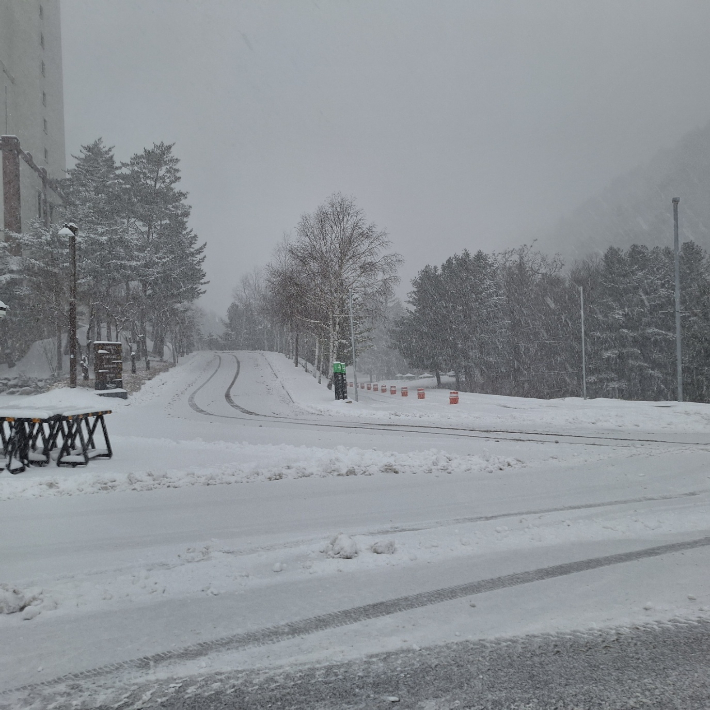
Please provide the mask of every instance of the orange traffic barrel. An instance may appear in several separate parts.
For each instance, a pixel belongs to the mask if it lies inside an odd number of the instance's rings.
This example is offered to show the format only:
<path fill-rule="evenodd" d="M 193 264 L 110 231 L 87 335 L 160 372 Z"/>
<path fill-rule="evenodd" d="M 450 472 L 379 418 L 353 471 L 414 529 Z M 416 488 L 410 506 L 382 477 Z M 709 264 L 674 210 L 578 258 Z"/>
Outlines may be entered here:
<path fill-rule="evenodd" d="M 353 386 L 353 382 L 349 382 L 348 385 L 348 387 L 352 388 Z"/>
<path fill-rule="evenodd" d="M 458 404 L 459 402 L 459 395 L 458 391 L 450 391 L 449 399 L 449 403 L 452 404 Z"/>
<path fill-rule="evenodd" d="M 403 397 L 407 397 L 408 395 L 408 387 L 405 386 L 401 388 L 401 396 Z"/>
<path fill-rule="evenodd" d="M 390 393 L 391 395 L 395 395 L 397 391 L 397 387 L 392 385 L 391 387 L 390 385 Z"/>
<path fill-rule="evenodd" d="M 365 384 L 364 383 L 360 383 L 360 388 L 363 389 L 365 388 Z"/>
<path fill-rule="evenodd" d="M 373 389 L 372 388 L 372 384 L 371 383 L 367 383 L 366 389 L 369 390 Z"/>
<path fill-rule="evenodd" d="M 424 388 L 418 388 L 417 391 L 417 395 L 418 399 L 425 399 L 425 392 Z"/>
<path fill-rule="evenodd" d="M 379 390 L 379 384 L 375 383 L 377 384 L 373 384 L 373 391 L 378 392 Z"/>

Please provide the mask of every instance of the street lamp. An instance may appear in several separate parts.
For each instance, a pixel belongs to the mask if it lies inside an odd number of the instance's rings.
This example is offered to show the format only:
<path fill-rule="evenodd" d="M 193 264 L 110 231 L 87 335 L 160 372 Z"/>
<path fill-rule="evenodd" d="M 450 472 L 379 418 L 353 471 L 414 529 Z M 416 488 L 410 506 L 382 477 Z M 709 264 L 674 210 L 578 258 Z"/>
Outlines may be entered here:
<path fill-rule="evenodd" d="M 677 382 L 677 402 L 683 402 L 682 354 L 681 327 L 681 303 L 680 270 L 680 252 L 679 239 L 678 216 L 678 206 L 681 198 L 675 197 L 672 200 L 674 223 L 674 259 L 675 281 L 675 319 L 676 341 L 676 360 Z"/>
<path fill-rule="evenodd" d="M 353 293 L 351 289 L 349 296 L 349 303 L 351 336 L 353 367 L 355 400 L 359 403 L 358 387 L 356 367 L 357 367 L 356 357 L 353 312 Z"/>
<path fill-rule="evenodd" d="M 78 232 L 78 227 L 73 223 L 69 223 L 64 225 L 58 234 L 61 237 L 69 237 L 71 268 L 69 314 L 69 331 L 70 353 L 70 387 L 75 389 L 77 382 L 77 354 L 76 350 L 77 332 L 77 319 L 76 302 L 77 280 L 76 257 L 76 236 Z"/>

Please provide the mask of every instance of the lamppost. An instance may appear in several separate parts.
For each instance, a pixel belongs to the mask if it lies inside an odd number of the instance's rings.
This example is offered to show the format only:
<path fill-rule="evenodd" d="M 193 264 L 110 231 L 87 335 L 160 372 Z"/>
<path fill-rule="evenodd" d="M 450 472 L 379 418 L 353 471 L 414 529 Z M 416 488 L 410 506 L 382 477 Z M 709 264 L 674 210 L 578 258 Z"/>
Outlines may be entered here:
<path fill-rule="evenodd" d="M 75 388 L 77 383 L 77 354 L 76 350 L 77 334 L 77 318 L 76 303 L 77 281 L 76 254 L 76 236 L 78 232 L 78 228 L 73 222 L 65 225 L 57 234 L 61 237 L 69 237 L 71 269 L 70 286 L 69 319 L 70 366 L 70 388 Z"/>
<path fill-rule="evenodd" d="M 676 341 L 676 360 L 677 382 L 677 402 L 683 402 L 682 354 L 681 325 L 681 298 L 680 275 L 680 252 L 679 239 L 678 216 L 678 206 L 681 198 L 675 197 L 672 200 L 674 223 L 674 253 L 675 287 L 675 319 Z"/>
<path fill-rule="evenodd" d="M 356 357 L 353 312 L 353 293 L 351 289 L 349 296 L 349 303 L 351 335 L 353 370 L 354 380 L 353 380 L 355 396 L 355 401 L 359 403 L 358 386 L 356 368 L 357 366 Z"/>
<path fill-rule="evenodd" d="M 583 286 L 579 286 L 580 294 L 580 303 L 581 325 L 582 364 L 582 376 L 583 374 L 582 382 L 583 388 L 582 386 L 583 399 L 587 399 L 586 386 L 586 363 L 585 340 L 584 311 L 584 297 Z"/>

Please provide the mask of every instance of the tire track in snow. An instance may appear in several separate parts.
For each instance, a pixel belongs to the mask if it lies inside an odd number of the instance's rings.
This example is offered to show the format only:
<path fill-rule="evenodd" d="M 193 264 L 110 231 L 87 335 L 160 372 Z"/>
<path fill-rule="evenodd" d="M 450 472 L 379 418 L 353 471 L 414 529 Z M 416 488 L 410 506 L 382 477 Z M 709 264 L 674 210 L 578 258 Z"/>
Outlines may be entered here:
<path fill-rule="evenodd" d="M 430 530 L 466 524 L 484 522 L 524 516 L 544 515 L 562 512 L 595 509 L 643 503 L 669 501 L 695 497 L 708 493 L 708 491 L 692 491 L 688 493 L 641 497 L 594 503 L 562 506 L 542 509 L 506 512 L 496 514 L 447 519 L 436 521 L 426 521 L 418 524 L 406 525 L 395 525 L 372 530 L 361 531 L 349 529 L 342 530 L 352 536 L 377 537 L 385 535 Z M 314 544 L 323 543 L 323 536 L 252 546 L 231 550 L 221 549 L 221 553 L 241 557 L 265 551 L 286 550 Z M 159 563 L 147 569 L 170 568 L 165 563 Z"/>
<path fill-rule="evenodd" d="M 297 406 L 292 396 L 286 387 L 284 383 L 278 375 L 272 365 L 266 357 L 262 351 L 261 355 L 273 373 L 276 380 L 278 380 L 282 388 L 288 397 L 292 404 Z"/>
<path fill-rule="evenodd" d="M 224 395 L 225 399 L 230 406 L 245 414 L 252 416 L 262 416 L 243 407 L 235 403 L 231 395 L 231 391 L 239 376 L 241 368 L 241 364 L 236 354 L 232 354 L 236 362 L 236 372 Z"/>
<path fill-rule="evenodd" d="M 153 654 L 130 660 L 67 674 L 51 680 L 0 691 L 0 695 L 22 692 L 72 681 L 81 681 L 121 671 L 153 671 L 157 665 L 168 662 L 194 660 L 214 652 L 241 650 L 250 647 L 269 645 L 287 640 L 412 610 L 476 595 L 636 561 L 710 546 L 710 535 L 700 538 L 571 562 L 496 577 L 399 597 L 294 621 L 198 643 L 179 649 Z"/>
<path fill-rule="evenodd" d="M 641 503 L 676 500 L 695 497 L 708 491 L 692 491 L 687 493 L 655 496 L 648 496 L 603 502 L 570 505 L 534 510 L 529 510 L 459 518 L 408 526 L 393 526 L 364 534 L 371 535 L 381 535 L 389 533 L 412 532 L 470 523 L 485 522 L 512 517 L 519 517 L 585 510 L 627 505 Z"/>
<path fill-rule="evenodd" d="M 188 404 L 193 410 L 201 414 L 209 416 L 215 416 L 205 410 L 204 410 L 197 405 L 194 400 L 198 392 L 210 382 L 220 369 L 221 363 L 221 355 L 215 354 L 218 360 L 217 367 L 213 373 L 196 389 L 188 396 Z"/>

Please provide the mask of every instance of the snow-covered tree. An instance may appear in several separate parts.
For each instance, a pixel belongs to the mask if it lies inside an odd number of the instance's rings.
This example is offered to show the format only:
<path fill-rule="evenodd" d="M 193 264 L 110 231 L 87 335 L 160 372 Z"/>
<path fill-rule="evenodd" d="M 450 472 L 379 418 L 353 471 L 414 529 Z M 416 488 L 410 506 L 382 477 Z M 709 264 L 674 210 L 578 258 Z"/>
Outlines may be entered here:
<path fill-rule="evenodd" d="M 183 305 L 194 301 L 201 295 L 205 284 L 203 267 L 205 244 L 199 245 L 197 236 L 188 226 L 191 208 L 186 203 L 187 194 L 176 187 L 180 180 L 179 160 L 173 153 L 173 144 L 158 143 L 133 156 L 123 167 L 122 180 L 125 188 L 127 220 L 127 234 L 131 247 L 131 258 L 127 265 L 130 273 L 129 289 L 130 297 L 135 304 L 138 317 L 132 324 L 137 331 L 135 338 L 147 332 L 146 328 L 150 322 L 153 341 L 153 354 L 162 357 L 166 335 L 176 320 Z M 135 282 L 135 288 L 131 288 L 130 282 Z"/>

